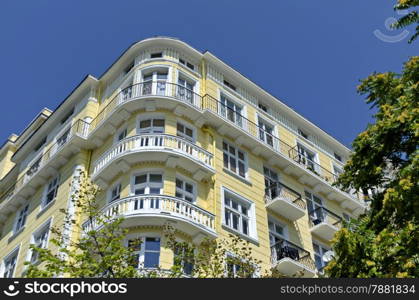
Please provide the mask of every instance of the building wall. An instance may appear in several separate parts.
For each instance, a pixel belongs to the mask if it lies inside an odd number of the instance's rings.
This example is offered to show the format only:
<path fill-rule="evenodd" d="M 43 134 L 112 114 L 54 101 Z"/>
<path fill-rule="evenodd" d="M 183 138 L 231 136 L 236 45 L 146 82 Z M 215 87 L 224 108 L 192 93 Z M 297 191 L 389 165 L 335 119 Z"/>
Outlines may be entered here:
<path fill-rule="evenodd" d="M 19 254 L 14 276 L 19 277 L 24 273 L 24 262 L 27 258 L 33 232 L 51 218 L 53 226 L 60 226 L 63 222 L 63 216 L 58 210 L 69 207 L 70 187 L 76 165 L 80 166 L 92 174 L 94 163 L 110 150 L 116 143 L 115 137 L 121 129 L 127 128 L 127 138 L 137 135 L 138 117 L 155 115 L 165 117 L 165 134 L 176 136 L 176 123 L 180 121 L 195 127 L 196 145 L 213 154 L 212 166 L 214 174 L 199 180 L 194 180 L 198 191 L 195 205 L 215 215 L 215 231 L 219 239 L 228 239 L 230 233 L 237 234 L 223 224 L 223 188 L 227 189 L 250 201 L 254 205 L 256 233 L 254 237 L 240 236 L 251 243 L 255 258 L 262 261 L 263 270 L 272 268 L 268 222 L 268 218 L 273 218 L 287 227 L 289 241 L 308 251 L 313 259 L 313 239 L 330 246 L 330 242 L 310 233 L 310 222 L 308 213 L 296 220 L 292 221 L 271 210 L 266 208 L 263 166 L 269 167 L 278 173 L 281 182 L 303 195 L 305 190 L 312 192 L 317 187 L 307 184 L 288 172 L 286 167 L 271 166 L 268 158 L 254 153 L 254 147 L 236 146 L 247 154 L 248 167 L 246 180 L 225 170 L 223 159 L 223 140 L 235 145 L 236 141 L 227 134 L 222 134 L 216 126 L 193 119 L 192 108 L 183 105 L 183 114 L 171 108 L 163 101 L 173 101 L 172 97 L 165 98 L 151 97 L 160 105 L 151 111 L 143 107 L 130 111 L 128 116 L 116 125 L 108 120 L 111 114 L 118 110 L 117 101 L 121 94 L 121 89 L 141 81 L 141 70 L 151 67 L 169 68 L 168 82 L 177 83 L 179 72 L 196 81 L 195 92 L 201 95 L 208 95 L 219 101 L 222 92 L 244 108 L 246 118 L 251 122 L 258 124 L 257 115 L 261 115 L 275 126 L 275 135 L 284 142 L 292 147 L 297 146 L 297 140 L 301 141 L 318 154 L 318 161 L 321 166 L 331 172 L 333 163 L 340 165 L 331 155 L 329 151 L 321 150 L 318 145 L 311 144 L 268 114 L 257 108 L 255 100 L 250 101 L 212 77 L 206 75 L 209 64 L 203 56 L 198 62 L 196 58 L 190 58 L 179 49 L 157 47 L 143 50 L 132 56 L 135 63 L 135 67 L 124 76 L 121 68 L 114 66 L 113 75 L 98 82 L 91 92 L 79 100 L 76 111 L 68 122 L 72 125 L 80 119 L 90 123 L 90 128 L 72 149 L 62 165 L 43 177 L 29 196 L 23 197 L 13 196 L 11 200 L 4 195 L 0 199 L 0 211 L 4 210 L 1 228 L 0 249 L 0 276 L 4 268 L 5 258 L 19 246 Z M 158 169 L 164 172 L 163 178 L 164 182 L 163 195 L 174 196 L 176 175 L 193 179 L 194 173 L 179 164 L 173 168 L 165 161 L 144 161 L 130 164 L 127 170 L 121 171 L 101 185 L 102 189 L 98 196 L 98 202 L 101 207 L 108 205 L 109 191 L 116 183 L 121 183 L 121 199 L 133 195 L 130 184 L 133 173 L 147 169 Z M 29 154 L 20 161 L 12 162 L 11 151 L 6 152 L 5 157 L 1 160 L 0 171 L 7 170 L 6 166 L 16 163 L 20 169 L 19 178 L 25 175 L 36 157 L 57 143 L 57 138 L 63 130 L 56 127 L 51 128 L 46 144 L 36 153 L 26 150 Z M 55 201 L 44 210 L 40 211 L 41 200 L 45 195 L 44 190 L 54 174 L 60 174 L 60 185 Z M 322 189 L 313 192 L 323 200 L 325 207 L 340 216 L 344 213 L 356 217 L 355 211 L 347 209 Z M 143 235 L 162 236 L 162 226 L 142 225 L 131 229 L 130 233 Z M 18 211 L 29 202 L 29 210 L 25 227 L 15 235 L 13 231 Z M 173 261 L 173 253 L 165 247 L 162 239 L 160 262 L 161 268 L 170 268 Z M 164 55 L 161 59 L 149 59 L 147 55 L 154 51 L 163 51 Z M 195 71 L 178 62 L 179 57 L 194 63 Z M 98 138 L 92 138 L 92 129 L 105 132 Z M 179 237 L 192 240 L 187 232 L 178 232 Z M 305 176 L 316 176 L 307 171 L 301 169 Z M 147 101 L 146 97 L 134 101 Z M 341 200 L 347 196 L 338 194 Z M 5 190 L 2 180 L 0 186 Z M 76 143 L 73 139 L 67 143 Z M 58 159 L 54 156 L 50 161 Z"/>

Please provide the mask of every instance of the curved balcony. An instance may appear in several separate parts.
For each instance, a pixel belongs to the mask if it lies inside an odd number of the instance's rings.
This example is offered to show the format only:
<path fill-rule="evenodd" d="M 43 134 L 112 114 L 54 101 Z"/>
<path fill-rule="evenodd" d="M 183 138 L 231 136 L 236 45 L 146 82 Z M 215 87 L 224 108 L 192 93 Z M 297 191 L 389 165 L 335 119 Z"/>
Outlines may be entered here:
<path fill-rule="evenodd" d="M 336 214 L 327 209 L 323 207 L 318 208 L 309 212 L 310 218 L 310 223 L 311 227 L 310 231 L 325 240 L 331 240 L 336 232 L 341 228 L 342 222 L 342 218 Z"/>
<path fill-rule="evenodd" d="M 171 110 L 178 115 L 186 115 L 198 125 L 203 124 L 202 113 L 202 97 L 193 91 L 177 84 L 164 81 L 147 81 L 129 86 L 119 91 L 99 113 L 92 121 L 90 125 L 89 139 L 91 147 L 100 146 L 108 135 L 115 133 L 117 127 L 124 121 L 129 118 L 132 112 L 140 110 L 150 111 L 154 111 L 159 108 Z"/>
<path fill-rule="evenodd" d="M 217 237 L 215 230 L 215 216 L 211 213 L 183 199 L 175 197 L 163 195 L 143 195 L 141 196 L 132 196 L 118 200 L 109 204 L 102 209 L 101 213 L 108 217 L 123 217 L 124 219 L 122 226 L 127 227 L 144 226 L 146 225 L 163 226 L 168 223 L 175 227 L 176 229 L 185 233 L 192 237 L 194 242 L 199 244 L 204 238 L 208 238 L 212 239 Z M 83 229 L 86 231 L 93 229 L 97 230 L 100 229 L 98 224 L 87 222 L 83 223 Z"/>
<path fill-rule="evenodd" d="M 302 199 L 300 194 L 280 182 L 276 182 L 265 190 L 265 195 L 266 207 L 292 221 L 294 221 L 304 216 L 305 215 L 306 205 L 305 201 Z"/>
<path fill-rule="evenodd" d="M 151 134 L 149 135 L 138 135 L 126 138 L 113 146 L 100 157 L 93 165 L 92 180 L 100 179 L 106 182 L 109 181 L 120 172 L 126 172 L 130 169 L 130 165 L 140 162 L 153 161 L 165 162 L 167 166 L 172 167 L 180 166 L 193 174 L 194 179 L 199 181 L 216 173 L 212 165 L 213 155 L 209 152 L 181 137 L 164 134 Z"/>
<path fill-rule="evenodd" d="M 283 274 L 290 276 L 300 275 L 300 272 L 303 277 L 313 277 L 316 272 L 314 261 L 312 260 L 309 252 L 294 244 L 284 239 L 278 241 L 273 245 L 271 247 L 271 260 L 273 267 Z"/>

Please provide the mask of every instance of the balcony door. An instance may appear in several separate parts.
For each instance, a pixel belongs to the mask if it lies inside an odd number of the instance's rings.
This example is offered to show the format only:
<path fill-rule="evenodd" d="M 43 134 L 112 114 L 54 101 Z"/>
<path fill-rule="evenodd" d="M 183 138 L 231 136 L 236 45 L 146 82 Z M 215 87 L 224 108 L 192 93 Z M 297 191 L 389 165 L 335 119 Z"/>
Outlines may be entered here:
<path fill-rule="evenodd" d="M 152 209 L 160 209 L 160 203 L 159 198 L 153 198 L 152 195 L 161 195 L 163 192 L 163 176 L 161 172 L 148 172 L 134 175 L 132 182 L 132 193 L 136 196 L 142 196 L 149 195 L 149 198 L 143 198 L 136 199 L 133 203 L 133 210 Z"/>
<path fill-rule="evenodd" d="M 221 95 L 220 112 L 221 115 L 226 118 L 240 127 L 243 127 L 242 112 L 242 107 L 224 96 L 225 95 Z"/>
<path fill-rule="evenodd" d="M 298 162 L 301 164 L 305 165 L 310 170 L 318 172 L 318 169 L 315 163 L 316 155 L 315 153 L 309 150 L 305 147 L 300 144 L 297 144 L 298 154 Z"/>
<path fill-rule="evenodd" d="M 165 119 L 158 117 L 153 118 L 141 119 L 138 121 L 137 134 L 141 136 L 137 141 L 138 147 L 159 146 L 163 146 L 163 141 L 164 137 L 162 135 L 165 131 Z"/>
<path fill-rule="evenodd" d="M 278 195 L 278 189 L 277 182 L 279 181 L 279 177 L 277 173 L 271 169 L 265 166 L 263 167 L 264 171 L 265 192 L 265 195 L 271 199 L 275 199 Z"/>
<path fill-rule="evenodd" d="M 324 220 L 323 206 L 323 202 L 322 199 L 307 191 L 305 191 L 305 198 L 309 215 L 314 225 L 316 225 Z"/>
<path fill-rule="evenodd" d="M 167 88 L 168 70 L 166 69 L 164 70 L 153 71 L 146 73 L 143 74 L 142 91 L 143 96 L 144 95 L 159 95 L 166 96 L 167 94 Z"/>
<path fill-rule="evenodd" d="M 192 82 L 181 77 L 178 80 L 178 97 L 182 100 L 186 101 L 192 104 L 194 103 L 193 95 L 194 93 L 194 89 L 195 83 Z"/>

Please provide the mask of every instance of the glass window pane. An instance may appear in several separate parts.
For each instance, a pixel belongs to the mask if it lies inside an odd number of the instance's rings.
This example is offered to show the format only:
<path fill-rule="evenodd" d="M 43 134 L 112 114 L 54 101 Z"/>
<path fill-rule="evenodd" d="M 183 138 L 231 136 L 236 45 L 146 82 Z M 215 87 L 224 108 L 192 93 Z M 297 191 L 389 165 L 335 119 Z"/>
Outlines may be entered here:
<path fill-rule="evenodd" d="M 228 150 L 228 146 L 224 141 L 223 144 L 223 150 Z"/>
<path fill-rule="evenodd" d="M 145 189 L 143 188 L 141 189 L 136 189 L 135 191 L 135 195 L 144 195 L 145 193 Z"/>
<path fill-rule="evenodd" d="M 151 120 L 142 120 L 144 121 L 140 121 L 140 128 L 146 128 L 151 127 Z"/>
<path fill-rule="evenodd" d="M 238 228 L 239 223 L 239 219 L 237 215 L 236 214 L 232 214 L 232 220 L 233 218 L 232 222 L 233 220 L 232 224 L 233 228 L 237 230 Z"/>
<path fill-rule="evenodd" d="M 160 251 L 160 238 L 155 238 L 147 237 L 145 241 L 145 248 L 146 252 L 147 250 Z"/>
<path fill-rule="evenodd" d="M 190 193 L 193 193 L 193 185 L 192 185 L 188 183 L 186 183 L 185 186 L 186 191 Z"/>
<path fill-rule="evenodd" d="M 224 152 L 223 157 L 224 168 L 228 168 L 228 163 L 229 159 L 227 153 L 226 155 Z"/>
<path fill-rule="evenodd" d="M 150 188 L 150 194 L 160 194 L 160 188 Z"/>
<path fill-rule="evenodd" d="M 236 161 L 234 157 L 230 157 L 230 170 L 234 172 L 236 172 Z"/>
<path fill-rule="evenodd" d="M 182 124 L 178 123 L 177 124 L 177 131 L 183 133 L 184 131 L 184 126 Z"/>
<path fill-rule="evenodd" d="M 186 135 L 187 135 L 191 137 L 193 137 L 193 132 L 190 128 L 186 128 L 186 133 L 185 131 Z"/>
<path fill-rule="evenodd" d="M 165 123 L 165 120 L 163 119 L 154 119 L 153 122 L 153 126 L 156 127 L 164 127 Z"/>
<path fill-rule="evenodd" d="M 147 252 L 145 253 L 144 262 L 144 267 L 147 268 L 155 268 L 159 266 L 159 253 L 157 252 Z"/>
<path fill-rule="evenodd" d="M 231 146 L 229 146 L 229 152 L 234 155 L 235 155 L 235 148 Z"/>
<path fill-rule="evenodd" d="M 183 181 L 179 179 L 176 179 L 176 187 L 181 188 L 182 190 L 183 186 Z"/>
<path fill-rule="evenodd" d="M 158 183 L 162 182 L 162 175 L 160 174 L 150 174 L 150 182 L 158 182 Z"/>

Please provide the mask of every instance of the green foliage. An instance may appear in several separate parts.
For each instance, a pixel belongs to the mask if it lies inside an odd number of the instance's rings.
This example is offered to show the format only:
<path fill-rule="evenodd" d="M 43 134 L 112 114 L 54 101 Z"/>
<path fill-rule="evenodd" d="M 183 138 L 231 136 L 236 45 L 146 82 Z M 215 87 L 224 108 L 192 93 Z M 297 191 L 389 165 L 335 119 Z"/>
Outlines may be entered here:
<path fill-rule="evenodd" d="M 416 24 L 415 32 L 411 37 L 408 42 L 411 43 L 419 36 L 419 15 L 417 10 L 412 10 L 398 20 L 391 26 L 396 29 L 401 29 L 411 25 Z M 396 10 L 402 10 L 411 9 L 415 7 L 419 6 L 419 0 L 398 0 L 398 1 L 394 8 Z"/>
<path fill-rule="evenodd" d="M 64 227 L 55 226 L 51 228 L 52 237 L 49 242 L 57 249 L 43 249 L 31 244 L 32 251 L 38 252 L 38 262 L 34 264 L 26 263 L 27 267 L 26 277 L 35 278 L 43 277 L 48 278 L 61 276 L 82 278 L 97 277 L 118 278 L 135 277 L 139 276 L 134 264 L 133 248 L 127 248 L 122 244 L 127 231 L 121 228 L 122 218 L 117 218 L 101 214 L 95 201 L 98 190 L 97 186 L 93 185 L 83 171 L 73 179 L 79 185 L 72 198 L 75 209 L 74 215 L 64 210 L 60 211 L 65 214 Z M 82 217 L 87 217 L 87 222 L 97 225 L 98 231 L 90 226 L 83 227 L 79 222 Z"/>
<path fill-rule="evenodd" d="M 419 57 L 413 57 L 404 65 L 403 74 L 388 73 L 374 74 L 365 79 L 358 88 L 359 93 L 367 96 L 367 102 L 378 109 L 373 123 L 353 141 L 354 152 L 337 182 L 342 188 L 369 189 L 374 190 L 369 211 L 360 222 L 352 224 L 343 229 L 335 236 L 334 243 L 336 257 L 326 268 L 328 275 L 334 277 L 419 277 L 419 222 L 419 73 Z"/>

